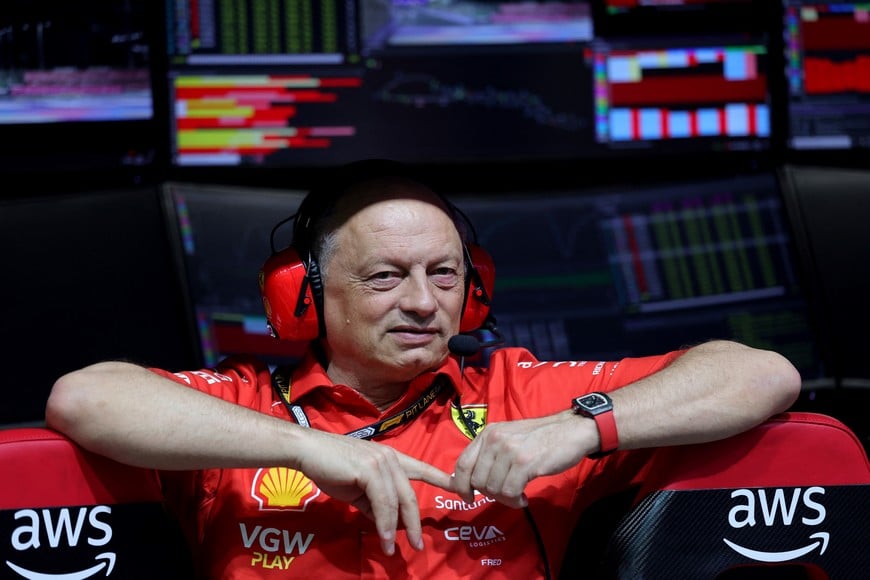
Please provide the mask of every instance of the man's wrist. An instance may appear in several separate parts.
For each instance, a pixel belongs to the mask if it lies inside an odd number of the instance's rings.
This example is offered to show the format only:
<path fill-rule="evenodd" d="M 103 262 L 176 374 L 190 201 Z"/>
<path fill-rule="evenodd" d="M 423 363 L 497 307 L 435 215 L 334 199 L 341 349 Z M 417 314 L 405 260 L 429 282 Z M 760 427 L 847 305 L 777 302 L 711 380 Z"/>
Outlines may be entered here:
<path fill-rule="evenodd" d="M 600 392 L 593 392 L 572 399 L 571 404 L 574 413 L 594 420 L 599 434 L 599 451 L 589 454 L 589 457 L 598 458 L 613 452 L 618 448 L 619 438 L 613 411 L 613 402 L 607 394 Z"/>

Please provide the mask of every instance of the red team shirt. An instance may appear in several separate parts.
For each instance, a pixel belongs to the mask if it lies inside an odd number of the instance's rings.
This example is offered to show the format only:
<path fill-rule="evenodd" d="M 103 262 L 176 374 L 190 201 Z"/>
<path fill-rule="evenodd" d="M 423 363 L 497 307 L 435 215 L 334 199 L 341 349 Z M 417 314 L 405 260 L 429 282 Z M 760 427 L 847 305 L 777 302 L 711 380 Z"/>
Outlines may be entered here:
<path fill-rule="evenodd" d="M 534 527 L 523 510 L 510 508 L 478 494 L 474 503 L 466 503 L 455 494 L 421 482 L 411 481 L 418 499 L 426 549 L 419 552 L 411 548 L 403 531 L 399 529 L 394 556 L 384 556 L 373 523 L 347 503 L 333 500 L 302 472 L 281 466 L 252 469 L 215 469 L 191 472 L 162 472 L 167 497 L 187 527 L 202 574 L 209 578 L 323 577 L 333 580 L 348 578 L 532 578 L 544 576 L 544 562 L 535 537 L 536 526 L 542 537 L 552 575 L 555 579 L 573 528 L 583 510 L 602 496 L 622 490 L 638 480 L 649 451 L 619 451 L 600 460 L 585 460 L 561 474 L 534 479 L 526 488 Z M 660 370 L 679 356 L 681 352 L 610 362 L 577 361 L 541 362 L 523 348 L 503 348 L 492 353 L 488 368 L 466 367 L 462 377 L 458 363 L 451 357 L 439 370 L 415 378 L 405 396 L 383 414 L 350 387 L 333 384 L 311 352 L 291 373 L 288 398 L 302 409 L 312 428 L 343 434 L 380 422 L 410 408 L 431 390 L 436 375 L 443 375 L 450 380 L 427 407 L 402 424 L 372 439 L 452 473 L 457 459 L 471 438 L 453 402 L 458 393 L 463 411 L 479 425 L 552 414 L 569 408 L 571 398 L 593 391 L 610 391 Z M 269 367 L 250 358 L 229 358 L 212 370 L 172 373 L 154 369 L 158 373 L 225 400 L 293 422 L 290 411 L 272 387 Z"/>

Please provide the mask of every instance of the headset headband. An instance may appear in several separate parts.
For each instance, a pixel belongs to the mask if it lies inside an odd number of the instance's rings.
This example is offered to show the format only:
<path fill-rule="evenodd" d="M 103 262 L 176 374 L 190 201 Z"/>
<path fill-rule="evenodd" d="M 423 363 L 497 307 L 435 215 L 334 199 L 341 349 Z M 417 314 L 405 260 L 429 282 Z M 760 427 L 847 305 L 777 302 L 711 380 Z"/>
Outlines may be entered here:
<path fill-rule="evenodd" d="M 325 337 L 326 332 L 323 311 L 323 292 L 320 265 L 314 251 L 319 233 L 318 228 L 338 206 L 339 202 L 348 191 L 364 183 L 381 179 L 397 179 L 411 181 L 430 191 L 441 200 L 463 239 L 466 268 L 466 288 L 460 331 L 476 329 L 482 324 L 488 313 L 494 282 L 494 267 L 491 257 L 473 242 L 469 243 L 464 239 L 470 236 L 476 243 L 476 233 L 472 224 L 465 214 L 443 196 L 417 179 L 406 165 L 396 161 L 381 159 L 369 159 L 348 164 L 331 173 L 322 185 L 311 190 L 302 201 L 296 213 L 273 226 L 270 239 L 272 255 L 260 271 L 260 287 L 271 331 L 277 337 L 290 340 L 308 340 Z M 280 251 L 276 250 L 275 236 L 278 229 L 289 221 L 293 222 L 293 240 L 290 246 Z"/>

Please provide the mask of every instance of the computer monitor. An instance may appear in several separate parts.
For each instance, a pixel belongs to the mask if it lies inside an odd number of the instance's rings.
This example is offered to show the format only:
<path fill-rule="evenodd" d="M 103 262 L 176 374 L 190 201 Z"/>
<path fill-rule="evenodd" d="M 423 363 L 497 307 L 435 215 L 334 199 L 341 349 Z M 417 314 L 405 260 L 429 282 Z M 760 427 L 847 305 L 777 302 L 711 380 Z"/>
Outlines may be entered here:
<path fill-rule="evenodd" d="M 870 270 L 864 266 L 870 259 L 870 244 L 867 239 L 867 225 L 870 221 L 870 173 L 868 169 L 788 164 L 780 168 L 784 190 L 801 249 L 800 254 L 806 269 L 815 273 L 805 286 L 816 311 L 824 354 L 829 361 L 829 372 L 839 383 L 855 381 L 870 385 L 870 360 L 866 355 L 870 342 L 867 337 L 867 329 L 870 325 L 870 308 L 867 303 L 870 292 Z"/>
<path fill-rule="evenodd" d="M 870 262 L 870 244 L 867 239 L 870 216 L 870 171 L 866 168 L 787 164 L 780 169 L 786 203 L 794 229 L 800 257 L 805 269 L 813 273 L 805 287 L 818 328 L 819 346 L 827 367 L 828 381 L 820 382 L 815 388 L 805 389 L 796 405 L 797 409 L 824 413 L 837 417 L 853 430 L 870 452 L 870 360 L 867 355 L 870 344 L 867 331 L 870 326 L 870 309 L 867 298 L 870 293 L 870 271 L 864 265 Z"/>
<path fill-rule="evenodd" d="M 650 155 L 767 151 L 770 144 L 767 32 L 755 18 L 716 19 L 715 3 L 704 3 L 677 26 L 658 26 L 656 35 L 627 28 L 589 1 L 430 2 L 372 1 L 195 3 L 188 0 L 173 0 L 168 7 L 167 68 L 168 138 L 172 168 L 329 166 L 365 157 L 387 157 L 418 164 L 501 163 L 583 159 L 645 159 Z M 751 15 L 739 3 L 721 3 L 733 14 Z M 677 12 L 658 11 L 662 23 Z"/>
<path fill-rule="evenodd" d="M 306 345 L 276 340 L 269 334 L 258 284 L 258 271 L 270 254 L 270 232 L 278 222 L 294 213 L 305 192 L 297 190 L 284 190 L 195 183 L 168 182 L 162 185 L 164 201 L 170 212 L 170 222 L 175 230 L 172 235 L 177 254 L 185 266 L 187 284 L 204 364 L 212 365 L 229 354 L 254 354 L 275 364 L 296 361 Z"/>
<path fill-rule="evenodd" d="M 0 406 L 0 424 L 43 421 L 46 399 L 54 381 L 67 372 L 102 361 L 119 359 L 179 371 L 199 364 L 198 343 L 186 304 L 187 295 L 169 238 L 158 187 L 148 186 L 81 189 L 65 188 L 33 195 L 29 190 L 17 198 L 0 198 L 0 269 L 4 277 L 0 289 L 0 318 L 3 322 L 3 347 L 7 363 L 2 384 L 4 404 Z"/>
<path fill-rule="evenodd" d="M 606 25 L 600 31 L 605 34 L 617 29 L 634 34 L 653 36 L 681 32 L 693 31 L 700 34 L 719 31 L 764 30 L 770 22 L 764 16 L 772 14 L 766 9 L 771 3 L 767 0 L 604 0 L 592 3 L 594 8 L 600 12 L 602 22 Z"/>
<path fill-rule="evenodd" d="M 607 145 L 610 153 L 647 151 L 652 154 L 707 151 L 767 151 L 771 146 L 771 109 L 768 75 L 767 46 L 761 42 L 736 43 L 733 39 L 707 37 L 703 40 L 670 38 L 653 40 L 642 38 L 600 40 L 594 46 L 597 91 L 596 108 L 596 142 Z"/>
<path fill-rule="evenodd" d="M 801 279 L 776 177 L 771 171 L 757 174 L 686 181 L 590 189 L 506 191 L 482 194 L 458 189 L 447 193 L 474 223 L 478 241 L 495 259 L 496 282 L 491 309 L 506 345 L 527 346 L 542 359 L 594 360 L 647 355 L 713 338 L 731 338 L 780 351 L 796 364 L 807 381 L 824 376 L 802 290 Z M 254 354 L 274 364 L 296 360 L 305 345 L 276 341 L 268 333 L 256 275 L 270 251 L 269 235 L 273 225 L 294 212 L 304 192 L 175 182 L 166 185 L 165 193 L 174 205 L 204 352 L 210 364 L 232 353 Z"/>
<path fill-rule="evenodd" d="M 797 366 L 807 381 L 826 376 L 805 298 L 790 227 L 774 172 L 764 170 L 755 174 L 710 177 L 706 179 L 614 186 L 586 191 L 566 191 L 537 194 L 522 192 L 490 198 L 470 197 L 458 203 L 476 224 L 480 244 L 490 250 L 496 263 L 496 286 L 492 310 L 508 343 L 527 346 L 544 359 L 606 359 L 653 354 L 715 338 L 732 339 L 781 352 Z"/>
<path fill-rule="evenodd" d="M 783 3 L 788 124 L 787 147 L 793 152 L 829 152 L 840 154 L 849 153 L 865 157 L 870 149 L 870 9 L 867 4 L 858 2 L 787 0 Z"/>
<path fill-rule="evenodd" d="M 0 146 L 0 170 L 42 172 L 48 167 L 54 170 L 111 169 L 152 164 L 156 153 L 155 111 L 152 81 L 152 43 L 156 37 L 160 11 L 149 0 L 98 0 L 80 3 L 61 2 L 56 0 L 5 0 L 0 7 L 0 130 L 4 137 Z"/>

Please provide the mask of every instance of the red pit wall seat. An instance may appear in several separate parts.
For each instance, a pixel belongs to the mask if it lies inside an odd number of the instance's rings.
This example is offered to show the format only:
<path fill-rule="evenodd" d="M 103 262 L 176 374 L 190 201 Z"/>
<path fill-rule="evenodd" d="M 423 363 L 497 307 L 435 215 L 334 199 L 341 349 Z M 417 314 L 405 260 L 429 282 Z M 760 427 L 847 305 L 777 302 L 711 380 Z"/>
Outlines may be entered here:
<path fill-rule="evenodd" d="M 866 451 L 855 434 L 840 421 L 819 413 L 789 412 L 775 416 L 760 426 L 734 437 L 711 443 L 658 449 L 633 507 L 620 522 L 605 552 L 605 577 L 625 579 L 655 579 L 797 578 L 843 580 L 870 579 L 870 465 Z"/>
<path fill-rule="evenodd" d="M 44 428 L 27 427 L 0 430 L 0 578 L 29 578 L 64 577 L 69 578 L 106 577 L 129 579 L 188 579 L 192 577 L 190 555 L 178 527 L 165 510 L 157 477 L 153 471 L 120 464 L 85 451 L 58 433 Z"/>

